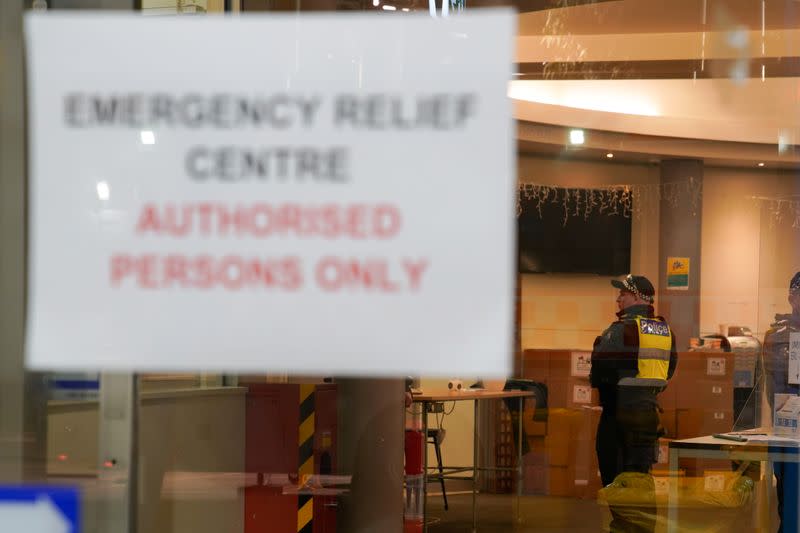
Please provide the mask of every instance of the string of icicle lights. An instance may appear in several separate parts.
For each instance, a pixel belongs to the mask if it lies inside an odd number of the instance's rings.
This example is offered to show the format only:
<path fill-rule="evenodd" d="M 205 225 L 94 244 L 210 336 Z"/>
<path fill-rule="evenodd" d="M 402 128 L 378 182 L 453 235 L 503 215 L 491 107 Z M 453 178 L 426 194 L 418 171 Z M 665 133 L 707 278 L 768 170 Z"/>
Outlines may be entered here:
<path fill-rule="evenodd" d="M 605 215 L 612 216 L 617 215 L 637 218 L 663 203 L 672 208 L 689 203 L 694 217 L 697 213 L 702 197 L 702 183 L 691 179 L 673 183 L 613 185 L 589 188 L 561 187 L 531 183 L 522 183 L 518 186 L 516 206 L 517 216 L 521 215 L 524 203 L 527 209 L 538 211 L 539 217 L 543 218 L 543 207 L 548 203 L 561 205 L 562 223 L 565 227 L 572 217 L 582 217 L 587 221 L 590 216 Z"/>

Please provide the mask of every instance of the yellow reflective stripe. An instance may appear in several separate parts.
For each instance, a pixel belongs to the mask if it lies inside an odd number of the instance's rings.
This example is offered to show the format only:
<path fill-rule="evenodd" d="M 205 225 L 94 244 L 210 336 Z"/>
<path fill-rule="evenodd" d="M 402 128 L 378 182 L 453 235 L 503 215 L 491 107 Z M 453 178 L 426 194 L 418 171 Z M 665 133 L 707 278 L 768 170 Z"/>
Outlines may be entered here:
<path fill-rule="evenodd" d="M 638 378 L 645 378 L 665 380 L 667 379 L 668 369 L 669 364 L 668 362 L 653 360 L 640 360 L 638 365 L 639 371 Z"/>
<path fill-rule="evenodd" d="M 300 387 L 299 403 L 301 404 L 314 392 L 315 388 L 315 384 L 302 384 L 298 387 Z"/>
<path fill-rule="evenodd" d="M 301 465 L 298 472 L 300 476 L 308 476 L 313 475 L 314 471 L 314 459 L 313 455 L 302 465 Z"/>
<path fill-rule="evenodd" d="M 303 529 L 313 518 L 313 498 L 308 500 L 303 507 L 298 510 L 297 519 L 298 517 L 297 530 L 299 531 Z"/>
<path fill-rule="evenodd" d="M 299 443 L 300 445 L 304 444 L 307 440 L 313 436 L 315 424 L 315 417 L 313 412 L 306 420 L 302 421 L 299 427 Z"/>

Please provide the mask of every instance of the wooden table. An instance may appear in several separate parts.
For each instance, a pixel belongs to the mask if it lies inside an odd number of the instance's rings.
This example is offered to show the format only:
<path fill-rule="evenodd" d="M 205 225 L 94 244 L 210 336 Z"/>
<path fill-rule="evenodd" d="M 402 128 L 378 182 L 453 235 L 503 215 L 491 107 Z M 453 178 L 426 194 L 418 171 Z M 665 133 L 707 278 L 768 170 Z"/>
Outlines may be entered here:
<path fill-rule="evenodd" d="M 768 513 L 770 508 L 769 500 L 772 487 L 771 481 L 773 472 L 772 462 L 800 462 L 800 440 L 755 440 L 766 438 L 761 435 L 746 442 L 739 442 L 707 436 L 671 441 L 669 445 L 669 470 L 674 475 L 678 475 L 680 458 L 700 458 L 766 462 L 764 473 L 767 480 L 766 505 Z M 668 507 L 668 532 L 678 532 L 678 485 L 677 480 L 670 480 Z M 793 491 L 788 489 L 784 495 L 784 523 L 790 527 L 790 523 L 797 523 L 797 506 L 798 492 L 796 486 Z M 775 439 L 781 439 L 786 437 L 775 436 Z M 790 502 L 793 497 L 795 501 L 794 505 Z M 755 434 L 759 430 L 750 430 Z M 785 487 L 791 484 L 785 482 Z M 788 531 L 794 530 L 784 528 Z"/>
<path fill-rule="evenodd" d="M 534 396 L 534 392 L 517 390 L 507 391 L 492 391 L 469 389 L 463 389 L 459 392 L 453 391 L 429 392 L 413 395 L 413 401 L 422 405 L 423 438 L 425 443 L 425 449 L 423 455 L 423 496 L 422 500 L 423 514 L 423 531 L 427 531 L 427 507 L 426 502 L 428 477 L 427 444 L 428 418 L 428 406 L 433 403 L 453 401 L 472 401 L 474 405 L 473 454 L 473 462 L 472 467 L 443 467 L 449 475 L 472 470 L 472 477 L 460 479 L 472 479 L 472 494 L 473 532 L 477 530 L 477 515 L 476 500 L 478 471 L 498 471 L 517 470 L 517 518 L 519 518 L 519 498 L 521 494 L 523 480 L 522 455 L 523 404 L 525 398 Z M 516 468 L 506 467 L 478 467 L 478 433 L 477 418 L 479 401 L 496 400 L 503 400 L 510 398 L 519 398 L 518 434 L 517 451 L 518 459 Z M 439 474 L 433 478 L 440 476 L 444 479 L 447 474 Z"/>

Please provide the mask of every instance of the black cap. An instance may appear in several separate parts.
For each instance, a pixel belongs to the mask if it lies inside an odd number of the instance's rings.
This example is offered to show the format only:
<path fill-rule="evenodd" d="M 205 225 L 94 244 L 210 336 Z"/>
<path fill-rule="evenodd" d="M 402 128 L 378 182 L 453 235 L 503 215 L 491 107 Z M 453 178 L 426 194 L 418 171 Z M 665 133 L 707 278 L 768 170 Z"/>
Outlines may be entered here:
<path fill-rule="evenodd" d="M 797 272 L 793 277 L 790 282 L 789 290 L 793 293 L 800 292 L 800 272 Z"/>
<path fill-rule="evenodd" d="M 624 280 L 612 280 L 611 283 L 616 288 L 627 291 L 632 293 L 640 299 L 650 303 L 654 303 L 655 290 L 653 285 L 646 277 L 629 274 Z"/>

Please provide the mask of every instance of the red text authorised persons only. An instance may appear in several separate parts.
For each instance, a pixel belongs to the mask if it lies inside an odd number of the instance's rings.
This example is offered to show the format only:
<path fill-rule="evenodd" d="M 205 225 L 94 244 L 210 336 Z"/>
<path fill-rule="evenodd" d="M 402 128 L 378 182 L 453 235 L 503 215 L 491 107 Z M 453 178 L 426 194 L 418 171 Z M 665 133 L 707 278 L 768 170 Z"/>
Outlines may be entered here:
<path fill-rule="evenodd" d="M 298 291 L 311 283 L 326 292 L 354 290 L 387 293 L 420 290 L 430 261 L 426 258 L 342 257 L 327 255 L 316 259 L 309 270 L 305 269 L 302 258 L 297 256 L 273 257 L 249 257 L 236 253 L 220 255 L 171 253 L 167 254 L 144 253 L 134 254 L 119 252 L 110 257 L 110 283 L 113 288 L 132 287 L 144 289 L 222 289 L 229 290 L 266 289 Z M 289 204 L 274 205 L 263 203 L 232 206 L 210 202 L 182 205 L 168 204 L 161 206 L 146 203 L 141 212 L 135 230 L 139 238 L 182 238 L 192 236 L 224 238 L 306 238 L 360 240 L 386 240 L 396 236 L 400 230 L 402 222 L 400 210 L 391 204 L 367 205 L 359 204 L 343 206 L 331 204 L 312 206 Z"/>

